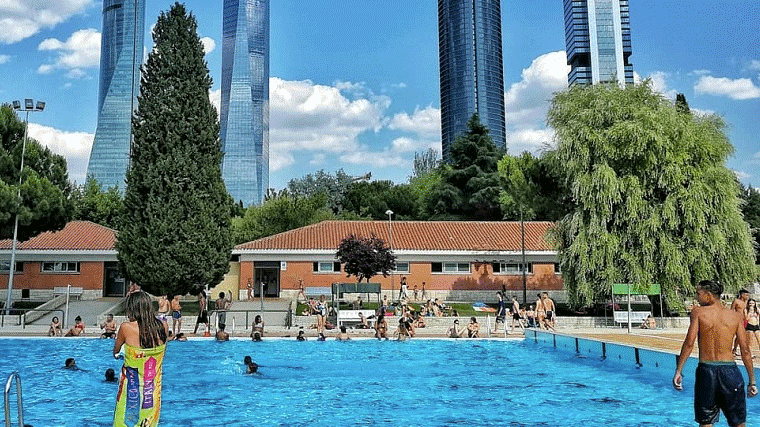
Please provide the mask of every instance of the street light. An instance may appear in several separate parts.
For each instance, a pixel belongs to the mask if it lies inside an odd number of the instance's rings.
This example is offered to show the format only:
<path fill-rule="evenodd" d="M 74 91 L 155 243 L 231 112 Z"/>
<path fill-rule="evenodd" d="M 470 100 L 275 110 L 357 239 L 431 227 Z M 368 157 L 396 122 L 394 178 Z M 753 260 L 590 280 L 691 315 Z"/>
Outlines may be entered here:
<path fill-rule="evenodd" d="M 30 112 L 42 112 L 46 105 L 44 101 L 39 101 L 35 104 L 33 99 L 28 98 L 24 100 L 24 108 L 21 108 L 21 102 L 15 99 L 12 104 L 15 111 L 21 111 L 26 113 L 24 131 L 24 137 L 22 142 L 21 165 L 19 171 L 19 179 L 18 198 L 21 199 L 21 188 L 24 164 L 25 150 L 28 132 L 28 121 Z M 5 309 L 6 315 L 10 314 L 12 292 L 15 270 L 15 263 L 17 242 L 18 226 L 18 209 L 15 218 L 10 265 L 7 294 Z"/>
<path fill-rule="evenodd" d="M 389 216 L 388 217 L 389 222 L 390 242 L 390 249 L 392 253 L 393 251 L 393 244 L 392 221 L 392 215 L 395 213 L 391 210 L 389 209 L 384 213 Z M 393 300 L 394 292 L 395 294 L 394 287 L 394 275 L 395 267 L 391 272 L 391 286 L 392 290 L 391 297 L 391 301 Z"/>

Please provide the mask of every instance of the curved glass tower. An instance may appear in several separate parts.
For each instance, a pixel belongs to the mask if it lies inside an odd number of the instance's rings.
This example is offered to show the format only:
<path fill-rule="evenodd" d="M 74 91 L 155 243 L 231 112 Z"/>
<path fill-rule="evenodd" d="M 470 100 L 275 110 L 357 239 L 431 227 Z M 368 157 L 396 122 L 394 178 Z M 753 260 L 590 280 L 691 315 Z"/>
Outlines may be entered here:
<path fill-rule="evenodd" d="M 224 155 L 222 166 L 222 175 L 229 193 L 237 201 L 242 201 L 244 205 L 258 204 L 262 201 L 269 183 L 269 0 L 224 0 L 223 20 L 222 84 L 221 93 L 221 138 Z"/>
<path fill-rule="evenodd" d="M 489 129 L 490 135 L 495 145 L 502 148 L 506 148 L 505 129 L 505 118 L 500 0 L 438 0 L 440 80 L 441 97 L 442 152 L 444 161 L 449 159 L 449 147 L 459 135 L 466 131 L 466 124 L 473 114 L 477 112 L 482 123 Z"/>
<path fill-rule="evenodd" d="M 594 84 L 602 82 L 617 82 L 621 84 L 634 84 L 633 67 L 629 60 L 632 53 L 630 20 L 628 0 L 564 0 L 567 63 L 572 67 L 568 76 L 569 84 Z"/>
<path fill-rule="evenodd" d="M 140 65 L 142 61 L 144 41 L 144 32 L 145 0 L 103 0 L 103 19 L 99 89 L 98 118 L 97 128 L 89 159 L 87 175 L 97 180 L 105 189 L 115 186 L 124 189 L 126 172 L 129 162 L 130 148 L 132 135 L 131 128 L 132 113 L 137 107 L 137 96 L 139 92 L 140 74 Z"/>

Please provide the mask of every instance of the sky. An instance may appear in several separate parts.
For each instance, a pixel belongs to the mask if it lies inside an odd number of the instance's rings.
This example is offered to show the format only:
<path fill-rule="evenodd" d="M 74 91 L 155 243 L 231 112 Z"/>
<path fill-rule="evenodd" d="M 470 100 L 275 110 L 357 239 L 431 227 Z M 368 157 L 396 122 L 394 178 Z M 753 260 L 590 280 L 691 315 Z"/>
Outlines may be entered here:
<path fill-rule="evenodd" d="M 405 182 L 410 178 L 415 153 L 434 148 L 440 152 L 440 98 L 438 56 L 437 2 L 433 0 L 271 0 L 270 17 L 270 188 L 283 189 L 290 180 L 323 169 L 331 173 L 341 168 L 355 177 L 371 172 L 373 178 Z M 701 114 L 716 113 L 724 119 L 736 153 L 726 162 L 744 184 L 760 185 L 760 0 L 630 0 L 633 64 L 637 79 L 651 78 L 654 88 L 670 99 L 683 92 L 693 110 Z M 102 0 L 2 0 L 0 10 L 0 102 L 31 98 L 48 103 L 44 112 L 30 114 L 29 134 L 68 160 L 70 180 L 83 183 L 96 127 Z M 502 1 L 504 73 L 508 152 L 515 155 L 527 150 L 537 154 L 553 143 L 553 131 L 546 126 L 546 113 L 551 95 L 568 87 L 562 0 Z M 196 17 L 213 83 L 210 99 L 218 106 L 220 100 L 222 0 L 186 0 L 185 5 Z M 146 53 L 153 45 L 149 32 L 160 12 L 174 3 L 166 0 L 148 0 L 146 10 Z"/>

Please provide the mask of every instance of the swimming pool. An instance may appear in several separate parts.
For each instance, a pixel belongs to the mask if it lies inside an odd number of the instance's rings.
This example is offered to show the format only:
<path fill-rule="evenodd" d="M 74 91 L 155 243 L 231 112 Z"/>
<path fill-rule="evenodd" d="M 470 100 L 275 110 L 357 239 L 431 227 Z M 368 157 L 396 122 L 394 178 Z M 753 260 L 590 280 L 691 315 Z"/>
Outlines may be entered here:
<path fill-rule="evenodd" d="M 650 371 L 576 354 L 527 341 L 465 340 L 413 340 L 405 342 L 362 340 L 347 342 L 297 342 L 292 339 L 273 339 L 258 343 L 240 340 L 221 343 L 205 340 L 170 343 L 165 360 L 161 426 L 298 426 L 333 425 L 451 426 L 456 425 L 550 426 L 582 425 L 587 426 L 692 426 L 693 369 L 686 368 L 686 392 L 675 392 L 670 385 L 671 374 Z M 117 386 L 102 380 L 106 368 L 120 369 L 121 363 L 109 355 L 114 341 L 91 339 L 0 339 L 2 381 L 15 369 L 21 373 L 24 390 L 25 422 L 36 427 L 57 426 L 111 426 Z M 242 358 L 248 354 L 261 366 L 259 375 L 243 375 Z M 760 399 L 748 400 L 748 424 L 760 417 Z M 74 357 L 85 372 L 60 369 L 67 357 Z"/>

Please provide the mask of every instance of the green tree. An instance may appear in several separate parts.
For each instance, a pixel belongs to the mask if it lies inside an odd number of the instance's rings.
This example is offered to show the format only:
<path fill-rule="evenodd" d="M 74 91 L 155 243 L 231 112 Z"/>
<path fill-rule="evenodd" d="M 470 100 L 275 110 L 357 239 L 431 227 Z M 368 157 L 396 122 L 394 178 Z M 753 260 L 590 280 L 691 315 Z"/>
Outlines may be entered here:
<path fill-rule="evenodd" d="M 321 192 L 307 197 L 292 195 L 286 190 L 279 194 L 266 200 L 260 205 L 254 205 L 249 207 L 242 218 L 235 219 L 233 227 L 235 244 L 238 244 L 254 240 L 334 218 L 333 214 L 327 206 L 327 196 Z"/>
<path fill-rule="evenodd" d="M 682 93 L 678 93 L 676 97 L 675 104 L 677 111 L 678 111 L 682 113 L 690 113 L 690 108 L 686 99 L 685 95 Z"/>
<path fill-rule="evenodd" d="M 344 264 L 344 270 L 347 274 L 347 277 L 356 276 L 359 283 L 366 278 L 367 282 L 376 275 L 381 274 L 386 278 L 396 266 L 395 257 L 390 248 L 383 240 L 375 236 L 369 237 L 360 237 L 352 234 L 342 240 L 336 253 L 337 259 Z"/>
<path fill-rule="evenodd" d="M 438 151 L 431 148 L 426 151 L 421 153 L 415 152 L 413 164 L 413 177 L 423 177 L 435 171 L 439 168 L 441 161 Z"/>
<path fill-rule="evenodd" d="M 35 140 L 28 137 L 24 157 L 24 169 L 19 188 L 20 170 L 24 136 L 24 123 L 20 121 L 14 110 L 8 104 L 0 106 L 0 136 L 2 144 L 0 148 L 0 240 L 12 238 L 15 220 L 17 213 L 19 222 L 18 233 L 18 241 L 24 241 L 42 232 L 61 229 L 70 218 L 73 206 L 70 198 L 72 187 L 68 180 L 66 160 L 62 156 L 55 154 Z"/>
<path fill-rule="evenodd" d="M 373 181 L 371 182 L 354 182 L 348 186 L 341 202 L 343 209 L 343 215 L 353 215 L 357 217 L 378 220 L 387 219 L 386 211 L 390 208 L 395 214 L 397 219 L 414 219 L 417 209 L 415 202 L 416 200 L 409 185 L 403 184 L 396 185 L 391 181 Z"/>
<path fill-rule="evenodd" d="M 123 205 L 123 201 L 122 196 L 117 187 L 112 187 L 107 191 L 103 191 L 102 186 L 95 178 L 88 177 L 84 186 L 75 190 L 72 195 L 72 199 L 74 203 L 74 215 L 73 219 L 79 220 L 90 221 L 110 228 L 119 229 L 118 222 L 122 213 Z"/>
<path fill-rule="evenodd" d="M 725 124 L 717 116 L 699 117 L 679 113 L 674 104 L 652 90 L 650 81 L 623 88 L 613 85 L 576 86 L 555 96 L 548 114 L 548 123 L 556 130 L 558 143 L 554 159 L 567 173 L 576 206 L 572 213 L 557 224 L 556 234 L 563 276 L 572 301 L 581 304 L 608 299 L 610 286 L 615 283 L 630 283 L 640 287 L 654 282 L 662 285 L 666 302 L 670 307 L 680 308 L 683 298 L 693 293 L 693 284 L 703 279 L 717 279 L 725 285 L 728 292 L 735 290 L 753 276 L 754 254 L 749 229 L 741 215 L 740 189 L 734 176 L 724 163 L 734 149 L 724 132 Z"/>
<path fill-rule="evenodd" d="M 513 220 L 520 220 L 521 208 L 523 220 L 538 219 L 548 221 L 556 221 L 562 218 L 572 210 L 573 205 L 570 191 L 560 171 L 556 171 L 549 159 L 555 154 L 551 151 L 539 159 L 527 151 L 518 156 L 505 155 L 498 163 L 499 176 L 502 187 L 500 201 L 504 219 Z"/>
<path fill-rule="evenodd" d="M 290 180 L 287 188 L 290 194 L 294 196 L 309 197 L 314 196 L 320 193 L 324 193 L 327 198 L 327 206 L 336 214 L 340 213 L 343 208 L 340 203 L 349 185 L 354 181 L 353 177 L 345 173 L 343 169 L 339 169 L 334 175 L 323 170 L 321 170 L 313 174 L 308 174 L 302 178 Z"/>
<path fill-rule="evenodd" d="M 156 294 L 193 292 L 199 286 L 218 283 L 228 270 L 232 244 L 230 225 L 230 214 L 233 203 L 222 180 L 220 167 L 222 157 L 217 114 L 207 95 L 212 83 L 204 58 L 204 50 L 196 31 L 197 25 L 195 17 L 187 13 L 183 5 L 175 3 L 168 12 L 161 12 L 153 31 L 154 46 L 142 71 L 139 105 L 132 121 L 134 137 L 130 167 L 127 173 L 123 215 L 117 243 L 118 256 L 127 278 L 141 285 L 145 290 Z"/>
<path fill-rule="evenodd" d="M 744 201 L 742 208 L 742 212 L 745 220 L 748 224 L 754 237 L 756 253 L 756 264 L 760 264 L 760 254 L 757 250 L 760 246 L 760 191 L 756 188 L 749 186 L 745 189 L 742 185 L 742 193 Z"/>
<path fill-rule="evenodd" d="M 498 175 L 498 162 L 504 152 L 497 148 L 488 134 L 488 130 L 480 121 L 475 113 L 467 123 L 467 132 L 456 139 L 450 148 L 451 161 L 441 169 L 442 185 L 433 188 L 430 197 L 426 198 L 430 204 L 425 208 L 433 218 L 442 219 L 477 220 L 502 220 L 499 202 L 501 188 Z"/>

